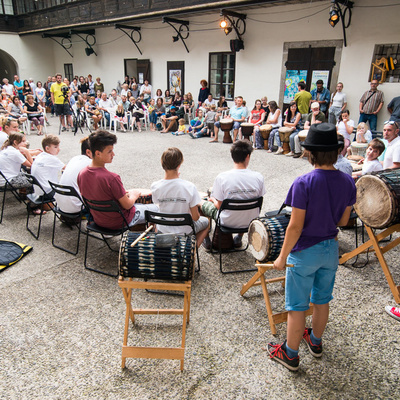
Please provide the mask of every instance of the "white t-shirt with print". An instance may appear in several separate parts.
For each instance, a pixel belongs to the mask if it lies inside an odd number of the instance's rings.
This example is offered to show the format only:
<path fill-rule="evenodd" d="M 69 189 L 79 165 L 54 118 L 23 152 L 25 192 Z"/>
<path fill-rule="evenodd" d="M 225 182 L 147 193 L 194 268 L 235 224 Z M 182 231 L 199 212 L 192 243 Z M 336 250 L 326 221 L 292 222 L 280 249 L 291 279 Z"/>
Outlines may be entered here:
<path fill-rule="evenodd" d="M 263 196 L 266 192 L 263 176 L 259 173 L 248 169 L 234 169 L 220 173 L 215 179 L 213 187 L 212 196 L 219 201 L 223 201 L 225 199 L 253 199 Z M 221 213 L 221 224 L 233 228 L 244 228 L 248 226 L 251 220 L 259 216 L 259 210 L 257 209 L 246 211 L 236 211 L 226 210 Z"/>
<path fill-rule="evenodd" d="M 48 193 L 52 190 L 48 182 L 58 183 L 59 179 L 58 176 L 64 165 L 56 156 L 45 152 L 41 152 L 35 159 L 32 165 L 31 169 L 31 173 L 39 182 L 43 188 L 46 193 Z M 42 190 L 34 184 L 34 191 L 35 195 L 42 196 L 43 194 Z"/>
<path fill-rule="evenodd" d="M 0 171 L 3 173 L 7 180 L 16 177 L 19 173 L 21 169 L 21 164 L 25 162 L 26 159 L 19 150 L 12 146 L 8 146 L 7 148 L 3 149 L 0 153 Z M 0 186 L 5 186 L 5 180 L 0 176 Z"/>
<path fill-rule="evenodd" d="M 167 180 L 163 179 L 155 182 L 151 185 L 151 190 L 153 203 L 157 205 L 161 213 L 178 214 L 190 214 L 190 208 L 194 207 L 200 203 L 201 199 L 196 186 L 192 183 L 180 178 Z M 160 230 L 164 233 L 170 233 L 189 234 L 193 230 L 188 226 L 165 226 L 161 225 Z"/>
<path fill-rule="evenodd" d="M 77 182 L 77 178 L 80 171 L 91 163 L 91 159 L 85 155 L 79 155 L 72 158 L 68 163 L 60 179 L 59 183 L 62 185 L 71 186 L 80 194 L 79 188 Z M 82 203 L 76 197 L 68 196 L 64 196 L 56 194 L 55 196 L 59 209 L 67 213 L 78 213 L 81 209 Z"/>

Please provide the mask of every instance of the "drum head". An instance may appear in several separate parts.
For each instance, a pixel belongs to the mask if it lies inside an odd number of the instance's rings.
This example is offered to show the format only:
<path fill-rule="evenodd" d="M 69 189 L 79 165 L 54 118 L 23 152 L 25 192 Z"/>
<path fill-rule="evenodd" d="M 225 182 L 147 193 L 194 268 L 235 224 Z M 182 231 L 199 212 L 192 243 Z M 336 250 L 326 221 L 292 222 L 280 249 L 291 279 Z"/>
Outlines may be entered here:
<path fill-rule="evenodd" d="M 388 185 L 376 175 L 365 175 L 360 177 L 356 184 L 357 192 L 357 200 L 354 206 L 354 208 L 360 219 L 367 225 L 371 227 L 380 229 L 389 225 L 394 218 L 396 213 L 396 206 L 394 197 Z"/>
<path fill-rule="evenodd" d="M 269 250 L 269 245 L 270 239 L 266 227 L 260 219 L 254 219 L 249 226 L 248 235 L 249 247 L 250 251 L 257 261 L 263 261 L 268 258 Z"/>

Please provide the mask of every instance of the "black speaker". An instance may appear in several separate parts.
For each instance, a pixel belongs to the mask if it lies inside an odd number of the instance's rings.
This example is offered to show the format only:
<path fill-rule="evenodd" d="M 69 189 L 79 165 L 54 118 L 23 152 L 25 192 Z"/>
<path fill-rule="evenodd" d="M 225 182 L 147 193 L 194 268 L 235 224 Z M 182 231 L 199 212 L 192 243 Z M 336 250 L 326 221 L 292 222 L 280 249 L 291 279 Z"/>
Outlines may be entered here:
<path fill-rule="evenodd" d="M 242 40 L 238 39 L 233 39 L 235 40 L 230 40 L 230 48 L 232 52 L 238 52 L 243 49 L 244 49 L 244 42 Z"/>
<path fill-rule="evenodd" d="M 87 47 L 86 49 L 85 47 L 85 52 L 87 56 L 89 56 L 94 53 L 94 51 L 92 47 Z"/>

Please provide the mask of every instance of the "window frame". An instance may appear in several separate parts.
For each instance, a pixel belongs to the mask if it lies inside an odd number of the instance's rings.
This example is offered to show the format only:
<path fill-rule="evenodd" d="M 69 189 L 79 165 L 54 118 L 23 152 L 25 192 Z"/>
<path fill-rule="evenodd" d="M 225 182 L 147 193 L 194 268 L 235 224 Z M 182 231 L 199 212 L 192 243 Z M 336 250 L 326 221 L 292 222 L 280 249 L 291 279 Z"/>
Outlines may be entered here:
<path fill-rule="evenodd" d="M 220 98 L 215 96 L 212 89 L 213 85 L 219 86 L 219 91 L 222 95 L 224 87 L 227 84 L 221 81 L 225 71 L 233 70 L 232 98 L 226 94 L 224 95 L 227 101 L 233 101 L 235 96 L 235 92 L 236 70 L 236 52 L 209 52 L 209 64 L 208 81 L 210 90 L 213 95 L 213 99 L 218 100 Z M 215 68 L 211 68 L 212 63 L 211 62 L 212 56 L 219 56 L 217 55 L 226 56 L 234 56 L 234 68 L 223 68 L 223 60 L 219 69 Z M 219 70 L 220 74 L 220 82 L 214 82 L 216 83 L 211 82 L 211 70 Z"/>

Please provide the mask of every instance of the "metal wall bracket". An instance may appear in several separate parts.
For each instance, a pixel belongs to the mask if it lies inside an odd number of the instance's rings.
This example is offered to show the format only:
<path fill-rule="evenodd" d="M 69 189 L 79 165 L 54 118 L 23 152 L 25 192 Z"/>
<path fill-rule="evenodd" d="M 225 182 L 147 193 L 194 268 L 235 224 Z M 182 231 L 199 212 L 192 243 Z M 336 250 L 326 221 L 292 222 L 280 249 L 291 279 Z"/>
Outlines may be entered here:
<path fill-rule="evenodd" d="M 69 34 L 42 34 L 42 38 L 49 38 L 54 41 L 58 44 L 73 58 L 73 56 L 69 50 L 72 46 L 71 37 Z M 60 41 L 55 38 L 61 38 L 61 40 Z"/>
<path fill-rule="evenodd" d="M 141 41 L 142 37 L 140 32 L 141 28 L 139 27 L 128 26 L 128 25 L 115 24 L 115 29 L 119 29 L 120 30 L 128 36 L 134 44 L 141 55 L 142 55 L 142 51 L 140 49 L 137 44 Z M 136 32 L 138 35 L 138 40 L 136 40 L 133 36 Z M 130 33 L 129 33 L 125 30 L 130 30 Z"/>
<path fill-rule="evenodd" d="M 189 50 L 185 42 L 185 41 L 189 36 L 189 21 L 185 21 L 176 19 L 175 18 L 163 17 L 162 20 L 163 23 L 167 23 L 176 31 L 177 35 L 178 36 L 173 36 L 173 42 L 177 42 L 180 39 L 184 45 L 185 49 L 189 54 Z M 178 29 L 173 25 L 174 23 L 180 25 Z"/>

